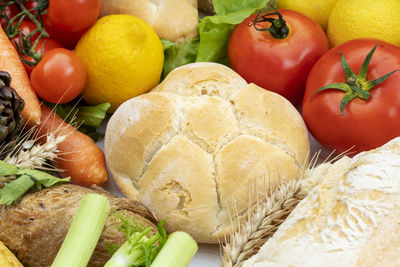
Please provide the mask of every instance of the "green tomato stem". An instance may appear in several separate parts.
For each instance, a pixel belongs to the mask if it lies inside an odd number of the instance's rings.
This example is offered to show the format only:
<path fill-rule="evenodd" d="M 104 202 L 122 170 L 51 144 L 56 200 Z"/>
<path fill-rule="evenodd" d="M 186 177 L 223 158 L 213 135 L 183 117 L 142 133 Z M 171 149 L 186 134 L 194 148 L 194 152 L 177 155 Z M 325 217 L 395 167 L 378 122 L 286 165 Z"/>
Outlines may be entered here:
<path fill-rule="evenodd" d="M 367 75 L 370 62 L 373 55 L 375 51 L 379 44 L 378 42 L 367 55 L 364 60 L 362 66 L 358 75 L 355 75 L 346 60 L 342 53 L 340 53 L 341 57 L 341 64 L 344 72 L 348 81 L 341 83 L 328 84 L 322 87 L 315 91 L 310 98 L 309 103 L 315 95 L 323 91 L 328 90 L 339 90 L 344 92 L 345 94 L 342 99 L 340 105 L 340 115 L 344 115 L 344 110 L 348 103 L 354 99 L 359 98 L 366 101 L 370 98 L 371 94 L 369 91 L 376 87 L 378 85 L 383 82 L 399 70 L 395 70 L 381 77 L 371 81 L 367 81 Z"/>

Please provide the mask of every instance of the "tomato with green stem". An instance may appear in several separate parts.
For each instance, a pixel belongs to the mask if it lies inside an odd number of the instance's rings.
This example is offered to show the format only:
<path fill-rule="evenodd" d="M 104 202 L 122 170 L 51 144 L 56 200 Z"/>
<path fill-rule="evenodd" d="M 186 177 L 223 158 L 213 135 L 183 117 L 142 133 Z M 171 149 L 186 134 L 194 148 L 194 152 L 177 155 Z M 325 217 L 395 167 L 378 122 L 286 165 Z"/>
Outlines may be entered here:
<path fill-rule="evenodd" d="M 280 94 L 291 101 L 294 105 L 301 102 L 303 96 L 306 79 L 309 72 L 315 63 L 329 48 L 327 37 L 317 22 L 306 16 L 295 11 L 284 9 L 268 13 L 259 13 L 251 16 L 235 27 L 230 37 L 228 44 L 228 56 L 231 67 L 243 77 L 248 82 L 252 82 L 263 88 Z"/>
<path fill-rule="evenodd" d="M 41 57 L 51 50 L 57 48 L 62 48 L 62 45 L 56 41 L 52 39 L 45 37 L 41 38 L 35 48 L 35 53 L 40 57 Z M 34 63 L 36 62 L 31 56 L 27 56 L 21 55 L 22 60 L 25 68 L 29 76 L 34 67 L 27 64 L 23 61 L 26 61 Z"/>
<path fill-rule="evenodd" d="M 38 64 L 33 69 L 31 75 L 31 80 L 32 86 L 38 96 L 47 101 L 53 103 L 64 103 L 69 102 L 79 96 L 85 86 L 87 74 L 83 63 L 74 52 L 63 48 L 56 48 L 46 53 Z"/>
<path fill-rule="evenodd" d="M 400 135 L 400 73 L 396 71 L 400 70 L 400 47 L 381 41 L 366 39 L 359 39 L 345 43 L 330 50 L 315 65 L 308 76 L 302 109 L 303 117 L 312 135 L 325 147 L 341 152 L 351 149 L 355 153 L 375 148 Z"/>
<path fill-rule="evenodd" d="M 29 10 L 31 13 L 32 14 L 36 15 L 35 14 L 37 13 L 34 9 L 39 3 L 36 1 L 29 0 L 25 2 L 24 3 L 25 8 Z"/>
<path fill-rule="evenodd" d="M 16 15 L 19 11 L 17 6 L 13 4 L 11 5 L 6 4 L 7 1 L 1 1 L 0 4 L 1 8 L 0 23 L 3 28 L 5 27 L 8 21 L 7 19 L 10 19 Z"/>
<path fill-rule="evenodd" d="M 11 42 L 15 45 L 13 46 L 18 46 L 22 47 L 22 43 L 21 40 L 23 36 L 27 36 L 33 32 L 36 31 L 36 32 L 28 39 L 32 41 L 32 43 L 37 39 L 40 34 L 41 33 L 37 31 L 37 29 L 36 25 L 32 22 L 28 20 L 23 20 L 19 25 L 17 29 L 17 30 L 19 33 L 11 39 Z"/>

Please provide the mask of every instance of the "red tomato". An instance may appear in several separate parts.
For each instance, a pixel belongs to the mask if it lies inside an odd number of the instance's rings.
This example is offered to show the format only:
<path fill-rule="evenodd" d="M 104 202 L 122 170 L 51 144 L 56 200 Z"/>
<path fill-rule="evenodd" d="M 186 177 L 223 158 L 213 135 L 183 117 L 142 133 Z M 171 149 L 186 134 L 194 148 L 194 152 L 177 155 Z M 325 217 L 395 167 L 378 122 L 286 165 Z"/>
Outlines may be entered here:
<path fill-rule="evenodd" d="M 317 93 L 311 98 L 312 94 L 323 86 L 347 81 L 341 62 L 340 51 L 355 74 L 359 73 L 365 57 L 378 42 L 377 40 L 363 39 L 358 39 L 343 44 L 330 50 L 315 65 L 308 76 L 303 105 L 303 117 L 311 133 L 321 144 L 330 149 L 334 149 L 338 152 L 342 152 L 354 146 L 353 152 L 358 152 L 375 148 L 382 145 L 393 138 L 400 135 L 400 73 L 396 72 L 386 80 L 369 90 L 370 98 L 366 100 L 356 97 L 345 106 L 342 114 L 340 104 L 346 92 L 331 89 Z M 384 42 L 379 40 L 379 45 L 372 57 L 366 77 L 366 81 L 371 81 L 400 68 L 400 47 Z M 356 80 L 361 81 L 362 88 L 366 91 L 366 83 L 359 76 Z"/>
<path fill-rule="evenodd" d="M 41 55 L 42 56 L 45 54 L 49 51 L 56 48 L 62 48 L 62 45 L 59 43 L 51 39 L 47 38 L 41 38 L 38 43 L 36 47 L 35 46 L 35 51 L 36 53 Z M 29 76 L 34 66 L 30 66 L 26 64 L 23 62 L 25 68 Z M 24 59 L 25 60 L 32 62 L 34 62 L 33 58 L 26 56 L 22 56 Z"/>
<path fill-rule="evenodd" d="M 86 81 L 87 74 L 84 65 L 75 53 L 69 50 L 62 48 L 55 48 L 45 54 L 41 60 L 33 69 L 31 75 L 31 80 L 32 86 L 36 93 L 43 99 L 52 103 L 65 103 L 71 101 L 79 95 L 83 89 Z"/>
<path fill-rule="evenodd" d="M 27 20 L 23 20 L 18 27 L 18 29 L 22 34 L 26 36 L 38 28 L 36 26 L 33 22 Z M 20 45 L 22 44 L 21 41 L 22 36 L 23 35 L 19 34 L 17 35 L 11 39 L 12 42 L 15 46 L 15 42 L 16 43 Z M 35 33 L 32 37 L 32 42 L 34 42 L 40 34 L 39 32 L 37 33 Z"/>
<path fill-rule="evenodd" d="M 30 10 L 37 6 L 38 4 L 38 2 L 30 0 L 25 2 L 24 1 L 24 5 L 26 9 Z M 29 13 L 35 14 L 36 12 L 37 11 L 32 11 Z"/>
<path fill-rule="evenodd" d="M 77 32 L 88 28 L 95 22 L 98 17 L 100 13 L 100 0 L 49 0 L 48 13 L 48 18 L 57 29 L 70 32 Z"/>
<path fill-rule="evenodd" d="M 17 6 L 15 5 L 8 5 L 4 7 L 1 12 L 0 23 L 3 29 L 7 22 L 8 21 L 4 18 L 7 17 L 10 19 L 15 16 L 15 15 L 19 13 L 19 10 Z M 4 5 L 6 1 L 2 1 L 1 0 L 0 5 Z"/>
<path fill-rule="evenodd" d="M 86 29 L 78 31 L 79 32 L 70 32 L 62 30 L 56 28 L 48 18 L 47 14 L 43 14 L 44 25 L 46 30 L 49 34 L 51 39 L 53 39 L 57 41 L 62 44 L 63 47 L 70 49 L 74 49 L 81 36 L 83 35 L 86 30 Z"/>
<path fill-rule="evenodd" d="M 307 76 L 312 67 L 319 58 L 330 48 L 325 34 L 321 28 L 316 22 L 302 14 L 291 10 L 278 10 L 286 23 L 289 31 L 287 36 L 281 39 L 272 36 L 270 32 L 256 30 L 254 26 L 248 26 L 256 18 L 256 14 L 252 15 L 236 27 L 232 33 L 228 45 L 228 56 L 231 67 L 242 76 L 246 80 L 266 89 L 276 92 L 280 94 L 295 104 L 301 101 Z M 256 24 L 258 28 L 266 28 L 271 26 L 271 22 L 262 22 Z M 271 18 L 278 18 L 277 15 L 272 15 Z"/>

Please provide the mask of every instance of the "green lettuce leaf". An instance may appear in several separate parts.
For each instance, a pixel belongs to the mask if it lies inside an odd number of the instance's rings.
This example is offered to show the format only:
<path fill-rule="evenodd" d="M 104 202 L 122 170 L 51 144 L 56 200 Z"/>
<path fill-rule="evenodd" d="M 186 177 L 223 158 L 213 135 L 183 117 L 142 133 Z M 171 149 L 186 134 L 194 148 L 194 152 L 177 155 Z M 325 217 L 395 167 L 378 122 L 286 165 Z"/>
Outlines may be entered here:
<path fill-rule="evenodd" d="M 164 59 L 163 78 L 172 70 L 177 67 L 194 62 L 216 62 L 229 65 L 227 54 L 227 44 L 231 33 L 237 24 L 241 23 L 243 20 L 260 9 L 272 10 L 276 3 L 276 0 L 213 0 L 213 4 L 217 15 L 211 16 L 207 16 L 200 20 L 199 27 L 199 39 L 195 39 L 180 43 L 162 40 L 164 51 Z"/>
<path fill-rule="evenodd" d="M 46 104 L 51 108 L 54 109 L 57 114 L 65 121 L 69 123 L 72 121 L 74 123 L 78 126 L 77 129 L 82 132 L 89 136 L 96 142 L 103 137 L 103 134 L 99 133 L 96 128 L 100 126 L 103 120 L 105 119 L 107 111 L 111 105 L 108 102 L 93 106 L 87 106 L 79 105 L 79 103 L 72 102 L 69 104 L 57 105 L 49 103 Z"/>
<path fill-rule="evenodd" d="M 62 182 L 68 182 L 71 178 L 58 178 L 49 174 L 45 172 L 19 167 L 0 160 L 0 177 L 9 176 L 15 176 L 14 180 L 8 183 L 1 189 L 0 194 L 0 205 L 3 204 L 9 205 L 18 200 L 25 193 L 32 188 L 39 190 L 43 187 L 49 187 L 55 184 Z"/>
<path fill-rule="evenodd" d="M 195 61 L 197 56 L 197 50 L 199 43 L 199 39 L 193 39 L 186 42 L 179 43 L 166 40 L 161 40 L 163 45 L 164 53 L 164 62 L 162 76 L 163 80 L 167 74 L 174 69 L 178 67 Z"/>
<path fill-rule="evenodd" d="M 228 64 L 227 53 L 226 55 L 228 41 L 231 33 L 237 24 L 241 23 L 245 19 L 260 9 L 271 10 L 273 2 L 270 7 L 268 4 L 270 0 L 244 0 L 240 1 L 234 0 L 213 0 L 213 4 L 217 15 L 204 17 L 200 22 L 199 27 L 199 32 L 200 40 L 196 62 L 209 61 Z"/>

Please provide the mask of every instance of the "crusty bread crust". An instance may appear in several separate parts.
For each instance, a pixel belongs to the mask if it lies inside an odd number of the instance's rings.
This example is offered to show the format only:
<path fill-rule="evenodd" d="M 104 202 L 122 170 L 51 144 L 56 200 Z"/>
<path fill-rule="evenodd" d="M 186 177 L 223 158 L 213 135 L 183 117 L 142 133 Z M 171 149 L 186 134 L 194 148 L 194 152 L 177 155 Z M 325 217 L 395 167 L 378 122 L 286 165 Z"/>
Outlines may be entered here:
<path fill-rule="evenodd" d="M 168 231 L 182 230 L 188 232 L 199 242 L 215 243 L 231 230 L 231 215 L 238 212 L 240 216 L 249 206 L 249 186 L 256 183 L 262 194 L 274 190 L 280 183 L 299 177 L 302 168 L 308 161 L 309 142 L 308 133 L 300 114 L 287 100 L 277 94 L 265 90 L 253 84 L 249 84 L 228 67 L 215 63 L 194 63 L 176 69 L 170 73 L 162 83 L 151 92 L 129 100 L 120 106 L 108 123 L 105 140 L 105 151 L 109 168 L 121 191 L 128 197 L 142 201 L 157 217 L 167 219 L 166 227 Z"/>
<path fill-rule="evenodd" d="M 160 38 L 178 42 L 192 39 L 198 35 L 198 21 L 197 0 L 101 0 L 101 12 L 100 16 L 115 14 L 127 14 L 138 17 L 148 23 L 155 31 Z"/>
<path fill-rule="evenodd" d="M 322 175 L 320 183 L 301 201 L 275 233 L 273 237 L 266 242 L 257 254 L 244 263 L 243 267 L 285 266 L 308 267 L 334 267 L 338 266 L 359 267 L 379 266 L 392 267 L 399 266 L 400 260 L 400 218 L 399 214 L 400 202 L 400 136 L 379 148 L 366 152 L 361 153 L 352 158 L 345 157 L 330 166 L 323 166 L 323 171 L 316 170 L 316 174 Z"/>

